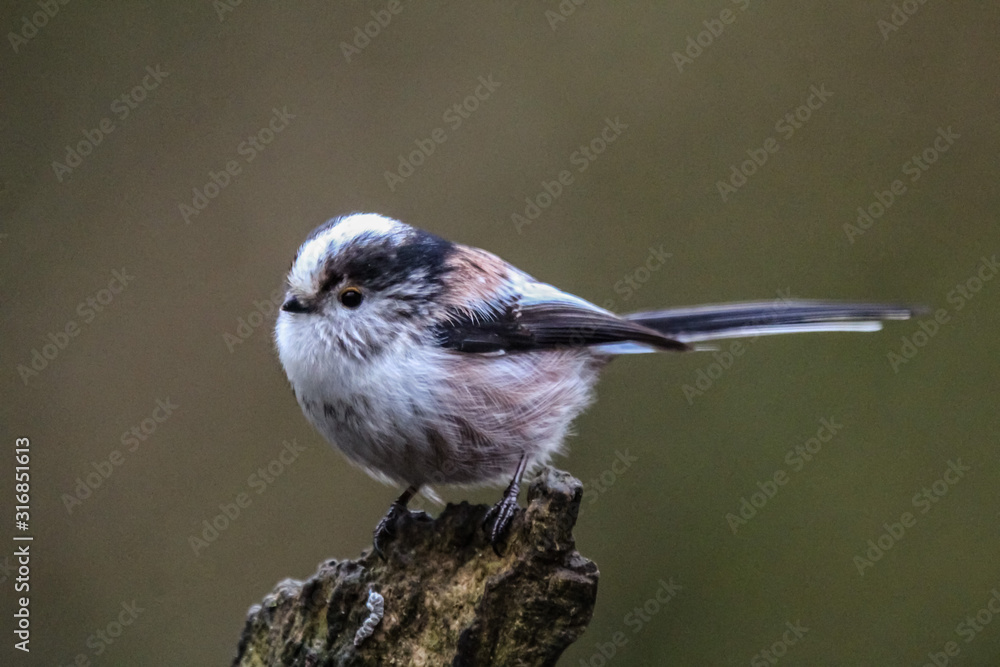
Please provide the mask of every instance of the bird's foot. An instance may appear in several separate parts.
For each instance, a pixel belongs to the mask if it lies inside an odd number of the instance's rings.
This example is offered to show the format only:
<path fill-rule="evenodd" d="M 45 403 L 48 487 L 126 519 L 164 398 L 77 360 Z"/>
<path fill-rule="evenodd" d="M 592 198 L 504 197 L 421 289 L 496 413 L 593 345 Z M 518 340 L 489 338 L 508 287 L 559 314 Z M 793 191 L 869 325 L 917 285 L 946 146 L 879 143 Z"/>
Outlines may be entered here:
<path fill-rule="evenodd" d="M 395 523 L 400 516 L 408 511 L 406 507 L 394 502 L 390 507 L 386 514 L 377 525 L 374 531 L 373 540 L 373 546 L 375 551 L 382 560 L 385 561 L 384 547 L 396 535 Z"/>
<path fill-rule="evenodd" d="M 483 523 L 483 527 L 495 553 L 500 556 L 500 547 L 505 535 L 519 508 L 517 501 L 519 486 L 515 480 L 506 490 L 502 499 L 488 511 Z"/>
<path fill-rule="evenodd" d="M 396 523 L 400 516 L 410 513 L 406 505 L 418 491 L 418 486 L 409 486 L 397 500 L 393 502 L 386 514 L 376 527 L 373 537 L 373 546 L 375 551 L 382 560 L 386 560 L 383 548 L 396 534 Z M 417 513 L 424 514 L 422 511 Z"/>

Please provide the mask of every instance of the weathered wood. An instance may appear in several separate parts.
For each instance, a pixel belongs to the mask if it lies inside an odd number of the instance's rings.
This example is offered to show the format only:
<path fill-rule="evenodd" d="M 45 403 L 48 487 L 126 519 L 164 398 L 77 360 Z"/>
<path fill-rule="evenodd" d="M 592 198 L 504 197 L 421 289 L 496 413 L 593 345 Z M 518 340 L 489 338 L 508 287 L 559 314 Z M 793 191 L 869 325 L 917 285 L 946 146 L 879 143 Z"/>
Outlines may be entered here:
<path fill-rule="evenodd" d="M 386 563 L 368 549 L 358 560 L 328 561 L 308 581 L 285 580 L 249 613 L 234 663 L 239 666 L 284 665 L 304 666 L 351 665 L 554 665 L 566 647 L 581 635 L 591 619 L 597 591 L 598 567 L 577 552 L 572 534 L 582 495 L 582 484 L 567 473 L 546 468 L 537 475 L 528 492 L 528 508 L 517 514 L 500 558 L 485 540 L 481 525 L 489 507 L 482 505 L 448 505 L 436 520 L 417 512 L 398 519 L 395 539 L 386 546 Z M 384 616 L 372 635 L 355 647 L 355 634 L 370 613 L 366 605 L 370 589 L 384 597 Z"/>

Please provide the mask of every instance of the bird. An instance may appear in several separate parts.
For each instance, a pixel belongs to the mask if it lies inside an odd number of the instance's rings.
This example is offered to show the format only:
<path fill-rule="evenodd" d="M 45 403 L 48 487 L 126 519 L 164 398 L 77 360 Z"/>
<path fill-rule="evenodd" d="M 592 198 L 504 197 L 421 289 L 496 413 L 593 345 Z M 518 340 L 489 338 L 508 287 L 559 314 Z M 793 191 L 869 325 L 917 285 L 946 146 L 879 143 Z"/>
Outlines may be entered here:
<path fill-rule="evenodd" d="M 378 213 L 352 213 L 330 219 L 312 231 L 298 249 L 287 275 L 286 293 L 274 326 L 277 354 L 305 418 L 352 463 L 379 481 L 405 489 L 375 528 L 372 546 L 381 557 L 410 501 L 419 492 L 432 495 L 439 486 L 507 486 L 500 500 L 487 513 L 482 528 L 497 554 L 518 508 L 517 498 L 524 475 L 561 453 L 572 421 L 592 403 L 600 372 L 615 356 L 704 349 L 707 342 L 729 338 L 788 333 L 880 330 L 884 320 L 904 320 L 923 312 L 920 306 L 791 299 L 685 307 L 619 315 L 535 278 L 488 251 L 454 242 Z"/>

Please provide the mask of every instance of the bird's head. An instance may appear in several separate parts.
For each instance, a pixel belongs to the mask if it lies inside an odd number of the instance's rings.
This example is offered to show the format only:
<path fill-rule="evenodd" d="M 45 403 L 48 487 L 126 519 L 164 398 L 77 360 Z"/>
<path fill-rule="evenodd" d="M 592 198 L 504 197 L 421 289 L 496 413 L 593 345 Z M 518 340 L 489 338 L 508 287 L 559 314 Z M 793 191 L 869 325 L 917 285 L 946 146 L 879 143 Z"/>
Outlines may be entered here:
<path fill-rule="evenodd" d="M 279 314 L 276 336 L 282 360 L 291 355 L 340 355 L 358 360 L 374 358 L 402 337 L 418 335 L 440 306 L 446 288 L 445 279 L 451 268 L 450 256 L 455 252 L 455 245 L 441 238 L 382 215 L 358 213 L 333 219 L 314 230 L 300 247 L 288 274 L 286 297 Z"/>

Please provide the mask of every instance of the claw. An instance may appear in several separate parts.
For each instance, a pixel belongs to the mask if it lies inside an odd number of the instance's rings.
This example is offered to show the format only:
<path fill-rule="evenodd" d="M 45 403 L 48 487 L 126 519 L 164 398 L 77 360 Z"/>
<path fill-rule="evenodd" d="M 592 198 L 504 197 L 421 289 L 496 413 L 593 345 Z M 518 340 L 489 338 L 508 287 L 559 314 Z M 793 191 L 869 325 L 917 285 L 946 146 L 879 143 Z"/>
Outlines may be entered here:
<path fill-rule="evenodd" d="M 387 513 L 376 526 L 373 537 L 373 546 L 376 553 L 383 561 L 387 561 L 383 548 L 388 541 L 396 535 L 395 523 L 398 518 L 404 509 L 394 502 Z"/>
<path fill-rule="evenodd" d="M 488 511 L 483 523 L 483 527 L 495 553 L 501 557 L 500 546 L 504 537 L 519 508 L 517 498 L 520 488 L 520 483 L 527 465 L 527 457 L 522 456 L 519 462 L 517 470 L 513 478 L 505 491 L 502 499 Z"/>
<path fill-rule="evenodd" d="M 504 498 L 491 508 L 484 519 L 483 527 L 496 555 L 501 556 L 500 547 L 514 517 L 519 509 L 517 502 L 517 491 L 510 496 L 505 494 Z"/>
<path fill-rule="evenodd" d="M 388 540 L 395 536 L 395 523 L 401 515 L 408 512 L 407 505 L 410 500 L 418 491 L 417 487 L 411 486 L 391 505 L 387 513 L 377 525 L 373 535 L 373 547 L 378 556 L 385 562 L 387 559 L 383 549 Z"/>

